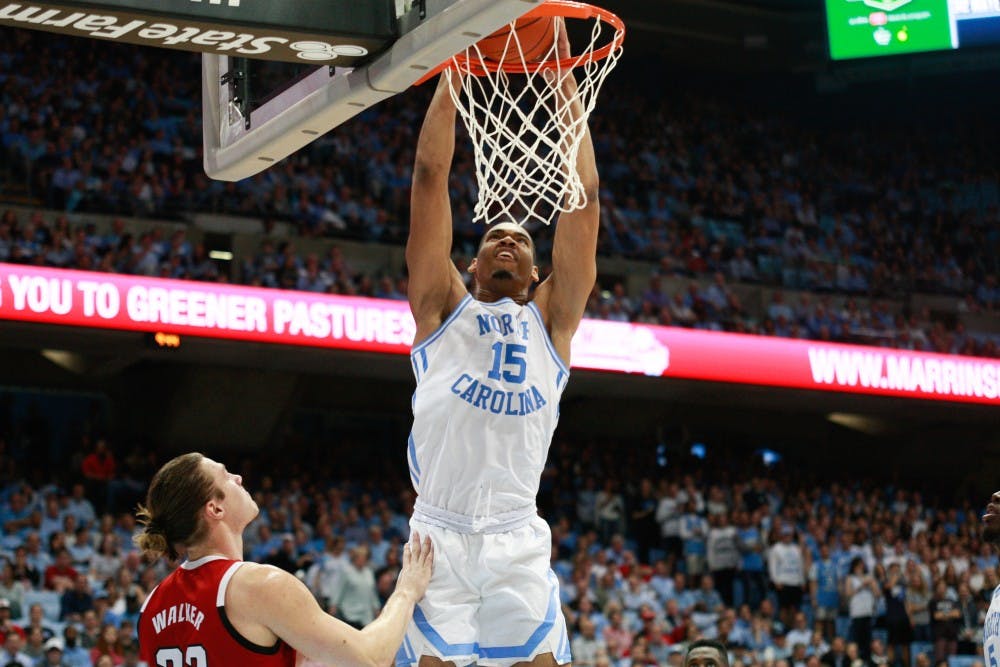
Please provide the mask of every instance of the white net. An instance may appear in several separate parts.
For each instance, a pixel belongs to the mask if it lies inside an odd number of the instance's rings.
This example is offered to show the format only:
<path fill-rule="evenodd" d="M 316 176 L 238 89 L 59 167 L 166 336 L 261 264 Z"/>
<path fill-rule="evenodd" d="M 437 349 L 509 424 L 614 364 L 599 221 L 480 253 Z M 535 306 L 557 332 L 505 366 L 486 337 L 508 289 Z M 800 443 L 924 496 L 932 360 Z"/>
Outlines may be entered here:
<path fill-rule="evenodd" d="M 548 225 L 557 213 L 577 210 L 587 205 L 586 195 L 575 166 L 586 125 L 603 82 L 620 58 L 624 28 L 594 15 L 588 48 L 560 61 L 556 52 L 563 21 L 552 21 L 553 39 L 550 49 L 528 63 L 515 29 L 508 31 L 502 57 L 488 61 L 476 43 L 454 57 L 444 76 L 461 78 L 463 86 L 451 85 L 452 96 L 473 143 L 479 194 L 472 219 L 490 224 L 507 220 L 523 224 L 534 220 Z M 557 82 L 576 74 L 578 99 L 583 113 L 570 113 L 571 100 Z"/>

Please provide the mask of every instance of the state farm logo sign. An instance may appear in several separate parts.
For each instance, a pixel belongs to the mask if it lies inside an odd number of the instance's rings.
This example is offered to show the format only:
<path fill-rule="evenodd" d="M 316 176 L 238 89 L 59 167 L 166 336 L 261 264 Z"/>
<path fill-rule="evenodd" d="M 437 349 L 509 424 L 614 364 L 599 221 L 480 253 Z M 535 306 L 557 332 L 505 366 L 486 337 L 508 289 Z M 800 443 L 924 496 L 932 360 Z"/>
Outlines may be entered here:
<path fill-rule="evenodd" d="M 363 44 L 333 44 L 324 40 L 324 36 L 290 31 L 284 34 L 262 34 L 227 30 L 225 25 L 208 23 L 204 21 L 187 21 L 182 24 L 153 19 L 145 19 L 118 11 L 111 11 L 101 14 L 35 5 L 10 3 L 0 6 L 0 25 L 29 28 L 99 39 L 235 56 L 261 57 L 292 62 L 303 61 L 320 64 L 327 63 L 348 64 L 341 61 L 366 56 L 370 52 Z M 240 0 L 226 0 L 231 7 L 239 6 Z M 221 4 L 224 0 L 209 0 L 211 4 Z"/>

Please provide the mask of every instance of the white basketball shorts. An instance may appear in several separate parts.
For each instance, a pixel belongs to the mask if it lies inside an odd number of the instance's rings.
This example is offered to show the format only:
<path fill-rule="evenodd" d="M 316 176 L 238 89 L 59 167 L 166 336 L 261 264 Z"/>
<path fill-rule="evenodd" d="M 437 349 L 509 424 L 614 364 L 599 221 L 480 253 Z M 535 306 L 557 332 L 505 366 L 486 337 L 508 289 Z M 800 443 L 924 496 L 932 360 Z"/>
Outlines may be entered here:
<path fill-rule="evenodd" d="M 434 569 L 426 595 L 418 604 L 396 659 L 396 667 L 416 666 L 421 655 L 433 656 L 461 667 L 470 664 L 503 667 L 530 660 L 541 654 L 552 653 L 560 665 L 571 661 L 566 625 L 560 605 L 558 580 L 550 568 L 551 534 L 547 522 L 535 515 L 523 526 L 508 532 L 467 534 L 410 519 L 411 531 L 430 536 L 434 546 Z"/>

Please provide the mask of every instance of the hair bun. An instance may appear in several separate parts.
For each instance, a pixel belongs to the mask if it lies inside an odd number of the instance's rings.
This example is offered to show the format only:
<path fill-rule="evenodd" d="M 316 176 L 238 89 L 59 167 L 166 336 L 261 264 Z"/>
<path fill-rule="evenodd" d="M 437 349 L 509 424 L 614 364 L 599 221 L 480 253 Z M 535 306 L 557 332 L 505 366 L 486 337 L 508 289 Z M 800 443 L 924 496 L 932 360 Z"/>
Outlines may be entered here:
<path fill-rule="evenodd" d="M 166 537 L 163 533 L 150 531 L 150 527 L 147 525 L 146 532 L 138 535 L 134 538 L 134 542 L 141 550 L 154 558 L 164 554 L 168 553 L 169 547 Z"/>

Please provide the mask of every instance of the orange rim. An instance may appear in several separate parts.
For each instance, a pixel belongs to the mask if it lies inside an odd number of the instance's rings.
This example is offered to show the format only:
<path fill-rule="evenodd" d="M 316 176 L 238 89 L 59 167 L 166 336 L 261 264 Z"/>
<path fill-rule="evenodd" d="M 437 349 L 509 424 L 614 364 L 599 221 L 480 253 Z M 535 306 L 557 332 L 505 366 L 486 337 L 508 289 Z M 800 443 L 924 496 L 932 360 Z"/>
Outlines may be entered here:
<path fill-rule="evenodd" d="M 532 74 L 544 69 L 570 69 L 607 58 L 613 51 L 619 49 L 625 37 L 625 24 L 618 16 L 606 9 L 585 3 L 572 0 L 548 0 L 519 18 L 546 17 L 559 17 L 583 20 L 595 19 L 609 24 L 615 28 L 612 40 L 598 49 L 562 59 L 554 59 L 531 63 L 516 62 L 510 63 L 491 62 L 479 58 L 477 63 L 463 54 L 458 54 L 428 73 L 417 82 L 417 86 L 447 68 L 454 62 L 460 71 L 476 76 L 482 76 L 500 71 L 509 73 Z"/>

